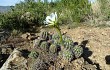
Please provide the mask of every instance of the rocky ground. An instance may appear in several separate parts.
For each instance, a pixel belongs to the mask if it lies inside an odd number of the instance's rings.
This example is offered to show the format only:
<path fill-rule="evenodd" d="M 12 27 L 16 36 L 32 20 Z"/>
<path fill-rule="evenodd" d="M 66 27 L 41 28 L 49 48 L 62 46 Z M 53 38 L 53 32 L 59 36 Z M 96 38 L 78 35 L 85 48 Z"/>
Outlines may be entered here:
<path fill-rule="evenodd" d="M 87 39 L 88 43 L 86 44 L 86 48 L 87 46 L 91 52 L 92 53 L 90 53 L 88 58 L 92 60 L 94 62 L 99 64 L 100 68 L 100 69 L 105 70 L 110 70 L 110 65 L 109 67 L 110 63 L 110 28 L 102 28 L 96 27 L 98 28 L 90 27 L 77 27 L 79 28 L 71 29 L 62 29 L 62 31 L 66 31 L 68 36 L 72 37 L 73 41 L 75 41 L 81 43 L 82 41 L 86 41 Z M 88 54 L 87 52 L 86 54 Z"/>
<path fill-rule="evenodd" d="M 63 26 L 65 27 L 61 27 L 61 31 L 68 36 L 74 41 L 74 43 L 84 44 L 84 52 L 82 56 L 81 57 L 70 62 L 68 62 L 64 60 L 60 57 L 55 54 L 54 55 L 52 54 L 42 53 L 42 55 L 41 55 L 35 59 L 31 58 L 28 57 L 28 55 L 33 49 L 39 51 L 36 47 L 36 49 L 33 47 L 33 39 L 37 39 L 39 34 L 35 34 L 36 37 L 33 36 L 33 34 L 25 34 L 20 37 L 12 39 L 9 39 L 9 41 L 5 43 L 4 44 L 5 40 L 4 39 L 3 43 L 0 48 L 2 55 L 1 55 L 2 57 L 0 63 L 1 68 L 0 70 L 9 70 L 7 69 L 3 69 L 3 66 L 7 66 L 12 70 L 110 70 L 110 28 L 102 28 L 96 27 L 98 28 L 82 26 L 74 29 L 68 29 L 67 26 Z M 16 47 L 18 53 L 12 53 Z M 46 30 L 51 32 L 55 31 L 54 29 L 48 30 L 50 29 L 46 29 Z M 10 57 L 13 60 L 9 60 Z M 10 65 L 5 65 L 8 63 Z M 43 30 L 45 30 L 44 28 Z M 41 50 L 40 51 L 41 53 Z"/>

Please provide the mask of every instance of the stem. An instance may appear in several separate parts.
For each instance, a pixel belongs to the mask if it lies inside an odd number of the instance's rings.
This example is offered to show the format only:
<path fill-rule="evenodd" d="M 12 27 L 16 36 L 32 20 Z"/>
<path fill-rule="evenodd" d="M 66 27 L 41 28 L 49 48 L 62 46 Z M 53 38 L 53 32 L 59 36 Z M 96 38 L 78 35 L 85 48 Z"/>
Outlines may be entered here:
<path fill-rule="evenodd" d="M 59 26 L 55 27 L 60 37 L 60 41 L 62 44 L 63 41 L 61 32 Z"/>

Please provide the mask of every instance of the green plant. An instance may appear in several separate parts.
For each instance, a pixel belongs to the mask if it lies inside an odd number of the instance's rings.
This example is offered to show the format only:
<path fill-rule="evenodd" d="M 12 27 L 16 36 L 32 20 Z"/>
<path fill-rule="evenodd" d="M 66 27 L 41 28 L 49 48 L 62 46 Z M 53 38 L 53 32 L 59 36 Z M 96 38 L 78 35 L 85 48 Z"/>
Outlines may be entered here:
<path fill-rule="evenodd" d="M 73 46 L 73 42 L 70 40 L 68 40 L 64 42 L 64 47 L 67 49 L 71 49 Z"/>
<path fill-rule="evenodd" d="M 87 0 L 61 0 L 58 5 L 60 7 L 57 9 L 60 9 L 61 14 L 60 18 L 61 16 L 61 21 L 62 19 L 63 23 L 67 22 L 66 23 L 70 22 L 74 23 L 72 22 L 81 22 L 81 21 L 85 15 L 90 14 L 91 9 L 91 5 L 89 1 Z M 63 18 L 64 18 L 64 19 L 63 20 Z"/>
<path fill-rule="evenodd" d="M 83 48 L 81 46 L 77 45 L 75 46 L 74 46 L 72 50 L 74 54 L 75 57 L 78 58 L 83 54 Z"/>
<path fill-rule="evenodd" d="M 57 34 L 55 32 L 52 36 L 52 39 L 55 40 L 59 40 L 60 38 L 61 37 Z"/>
<path fill-rule="evenodd" d="M 51 46 L 49 48 L 50 53 L 54 53 L 53 54 L 57 53 L 57 50 L 58 48 L 56 44 L 51 44 Z"/>
<path fill-rule="evenodd" d="M 73 55 L 72 51 L 70 50 L 65 49 L 64 51 L 63 49 L 63 55 L 62 53 L 63 59 L 70 61 L 74 58 Z"/>
<path fill-rule="evenodd" d="M 57 45 L 60 45 L 62 43 L 59 41 L 60 37 L 59 34 L 54 34 L 52 35 L 52 39 L 54 42 L 53 43 Z"/>
<path fill-rule="evenodd" d="M 38 52 L 32 51 L 31 52 L 28 56 L 28 57 L 36 59 L 39 55 Z"/>
<path fill-rule="evenodd" d="M 102 15 L 103 19 L 107 21 L 108 20 L 110 20 L 110 6 L 109 8 L 110 4 L 109 0 L 97 0 L 98 4 L 99 3 L 101 11 L 101 15 L 100 13 L 99 16 Z"/>
<path fill-rule="evenodd" d="M 59 45 L 61 45 L 61 42 L 57 41 L 59 40 L 54 40 L 54 44 Z"/>
<path fill-rule="evenodd" d="M 63 35 L 63 44 L 66 49 L 71 49 L 73 46 L 73 41 L 67 36 Z"/>
<path fill-rule="evenodd" d="M 30 0 L 32 1 L 27 1 L 21 2 L 17 4 L 13 7 L 10 8 L 12 9 L 8 12 L 0 14 L 0 27 L 3 28 L 10 29 L 11 30 L 15 30 L 13 29 L 18 30 L 24 32 L 29 31 L 33 29 L 34 29 L 33 26 L 37 26 L 37 27 L 42 25 L 43 23 L 43 21 L 46 15 L 45 11 L 48 9 L 47 5 L 41 2 L 37 2 L 33 0 L 34 1 Z"/>
<path fill-rule="evenodd" d="M 49 48 L 49 46 L 47 42 L 45 41 L 43 41 L 40 46 L 40 48 L 47 52 L 48 52 Z"/>
<path fill-rule="evenodd" d="M 45 31 L 44 30 L 41 34 L 41 38 L 44 38 L 42 39 L 47 40 L 49 37 L 49 33 Z"/>

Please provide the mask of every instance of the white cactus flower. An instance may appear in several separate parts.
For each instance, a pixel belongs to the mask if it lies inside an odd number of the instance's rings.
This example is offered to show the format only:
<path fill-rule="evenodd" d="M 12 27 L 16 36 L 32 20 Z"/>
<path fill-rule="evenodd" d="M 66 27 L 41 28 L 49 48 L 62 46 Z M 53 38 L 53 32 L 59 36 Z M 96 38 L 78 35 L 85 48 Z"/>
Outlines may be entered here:
<path fill-rule="evenodd" d="M 48 26 L 54 26 L 57 22 L 57 16 L 56 11 L 55 13 L 51 13 L 50 16 L 47 16 L 45 22 L 44 20 L 44 24 L 46 24 Z"/>

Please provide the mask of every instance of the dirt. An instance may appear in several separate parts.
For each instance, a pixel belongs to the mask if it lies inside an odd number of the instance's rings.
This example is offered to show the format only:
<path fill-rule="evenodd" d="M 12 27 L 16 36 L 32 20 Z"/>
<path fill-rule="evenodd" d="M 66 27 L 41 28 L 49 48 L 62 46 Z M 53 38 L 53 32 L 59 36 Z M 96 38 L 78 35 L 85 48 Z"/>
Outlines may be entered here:
<path fill-rule="evenodd" d="M 61 29 L 62 33 L 66 33 L 67 36 L 71 37 L 74 42 L 76 43 L 83 44 L 81 43 L 85 44 L 84 51 L 84 53 L 81 58 L 76 59 L 74 60 L 70 63 L 66 62 L 65 60 L 55 59 L 54 62 L 55 62 L 53 66 L 53 64 L 48 57 L 51 57 L 53 60 L 55 57 L 54 55 L 54 57 L 50 55 L 46 56 L 44 56 L 43 55 L 42 60 L 38 60 L 42 58 L 39 57 L 38 59 L 35 59 L 27 58 L 28 62 L 28 66 L 29 70 L 31 70 L 30 66 L 33 66 L 33 64 L 38 65 L 35 63 L 41 63 L 41 66 L 38 66 L 43 68 L 42 65 L 46 68 L 49 68 L 49 70 L 56 70 L 54 69 L 59 70 L 96 70 L 94 69 L 99 70 L 110 70 L 110 28 L 106 27 L 107 28 L 102 28 L 96 27 L 98 28 L 90 27 L 83 26 L 76 28 L 72 29 L 68 29 L 68 27 L 66 26 L 65 26 L 61 27 Z M 24 58 L 29 52 L 29 51 L 33 50 L 33 41 L 24 41 L 22 42 L 15 45 L 14 44 L 14 48 L 18 48 L 22 50 L 22 53 L 25 53 Z M 43 29 L 41 30 L 46 30 L 51 32 L 55 32 L 55 30 L 53 29 Z M 37 70 L 36 68 L 35 70 Z M 72 69 L 69 69 L 70 68 Z"/>
<path fill-rule="evenodd" d="M 65 31 L 67 32 L 67 35 L 71 37 L 74 42 L 78 42 L 81 43 L 83 41 L 88 40 L 88 44 L 87 42 L 86 47 L 88 47 L 91 52 L 92 50 L 92 52 L 88 58 L 92 60 L 93 62 L 98 63 L 99 63 L 100 68 L 103 70 L 110 70 L 110 28 L 102 28 L 96 27 L 98 28 L 88 27 L 80 27 L 73 29 L 67 29 L 67 27 L 63 27 L 62 32 Z"/>

